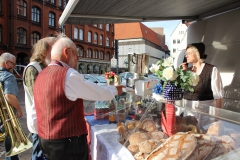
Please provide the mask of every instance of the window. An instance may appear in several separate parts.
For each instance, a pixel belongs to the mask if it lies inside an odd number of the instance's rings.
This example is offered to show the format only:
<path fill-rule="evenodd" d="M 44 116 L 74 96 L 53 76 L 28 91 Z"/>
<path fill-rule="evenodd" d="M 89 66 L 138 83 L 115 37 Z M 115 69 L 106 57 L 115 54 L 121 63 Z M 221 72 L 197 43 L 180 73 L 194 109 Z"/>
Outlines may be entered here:
<path fill-rule="evenodd" d="M 109 24 L 106 24 L 106 31 L 109 31 Z"/>
<path fill-rule="evenodd" d="M 97 43 L 98 36 L 96 32 L 94 35 L 94 44 L 98 44 Z"/>
<path fill-rule="evenodd" d="M 176 51 L 176 49 L 173 49 L 173 53 L 177 52 Z"/>
<path fill-rule="evenodd" d="M 92 25 L 95 27 L 97 27 L 97 24 Z"/>
<path fill-rule="evenodd" d="M 106 46 L 109 46 L 109 39 L 110 38 L 106 37 Z"/>
<path fill-rule="evenodd" d="M 103 45 L 103 37 L 104 36 L 100 35 L 100 43 L 98 44 Z"/>
<path fill-rule="evenodd" d="M 99 28 L 102 29 L 103 28 L 102 25 L 103 24 L 99 24 Z"/>
<path fill-rule="evenodd" d="M 55 0 L 45 0 L 48 2 L 55 3 Z"/>
<path fill-rule="evenodd" d="M 110 59 L 110 53 L 108 51 L 105 56 L 105 59 L 108 60 Z"/>
<path fill-rule="evenodd" d="M 178 39 L 177 41 L 178 45 L 180 43 L 180 39 Z"/>
<path fill-rule="evenodd" d="M 64 8 L 65 8 L 67 4 L 67 0 L 63 0 L 64 5 L 63 3 Z"/>
<path fill-rule="evenodd" d="M 40 11 L 37 7 L 33 7 L 32 10 L 32 21 L 37 22 L 39 23 L 40 21 Z"/>
<path fill-rule="evenodd" d="M 17 31 L 17 43 L 20 44 L 26 44 L 26 30 L 23 28 L 18 28 Z"/>
<path fill-rule="evenodd" d="M 31 45 L 33 46 L 40 38 L 40 34 L 37 32 L 32 32 L 31 37 Z"/>
<path fill-rule="evenodd" d="M 98 52 L 99 51 L 95 50 L 93 56 L 93 58 L 97 59 L 98 57 Z"/>
<path fill-rule="evenodd" d="M 93 50 L 89 49 L 88 48 L 86 56 L 87 58 L 91 58 L 92 51 Z"/>
<path fill-rule="evenodd" d="M 17 3 L 17 14 L 21 16 L 25 16 L 26 18 L 26 13 L 27 3 L 26 2 L 22 0 L 18 0 Z"/>
<path fill-rule="evenodd" d="M 103 59 L 103 51 L 100 51 L 100 59 Z"/>
<path fill-rule="evenodd" d="M 176 42 L 176 40 L 173 40 L 173 44 L 177 43 Z"/>
<path fill-rule="evenodd" d="M 49 25 L 50 27 L 54 27 L 55 25 L 55 14 L 51 12 L 49 14 Z"/>
<path fill-rule="evenodd" d="M 78 57 L 83 57 L 83 48 L 81 46 L 77 46 L 77 53 Z"/>
<path fill-rule="evenodd" d="M 114 25 L 112 25 L 112 31 L 114 34 Z"/>
<path fill-rule="evenodd" d="M 74 39 L 78 39 L 78 28 L 75 27 L 74 30 Z"/>
<path fill-rule="evenodd" d="M 184 31 L 179 31 L 179 34 L 184 34 Z"/>
<path fill-rule="evenodd" d="M 92 34 L 89 30 L 88 35 L 88 42 L 93 42 L 91 41 L 92 39 L 91 40 Z"/>
<path fill-rule="evenodd" d="M 58 4 L 61 8 L 62 6 L 62 0 L 58 0 Z"/>
<path fill-rule="evenodd" d="M 2 0 L 0 0 L 0 12 L 2 12 Z"/>
<path fill-rule="evenodd" d="M 2 43 L 2 26 L 0 24 L 0 43 Z"/>
<path fill-rule="evenodd" d="M 114 47 L 114 41 L 112 41 L 112 47 Z"/>
<path fill-rule="evenodd" d="M 83 40 L 83 29 L 80 29 L 79 32 L 80 32 L 79 35 L 80 40 Z"/>

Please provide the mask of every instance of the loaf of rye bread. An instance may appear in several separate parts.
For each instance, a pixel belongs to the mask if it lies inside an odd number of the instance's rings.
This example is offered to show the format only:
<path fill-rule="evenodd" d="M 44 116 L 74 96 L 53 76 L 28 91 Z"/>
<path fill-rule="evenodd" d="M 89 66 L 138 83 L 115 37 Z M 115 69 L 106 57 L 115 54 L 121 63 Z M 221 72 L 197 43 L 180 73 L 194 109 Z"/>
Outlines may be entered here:
<path fill-rule="evenodd" d="M 175 134 L 167 139 L 166 142 L 165 142 L 158 147 L 152 152 L 150 153 L 146 159 L 147 160 L 158 160 L 165 159 L 180 160 L 184 160 L 188 158 L 195 149 L 197 142 L 196 138 L 192 135 L 192 134 L 188 133 L 179 132 Z"/>
<path fill-rule="evenodd" d="M 195 149 L 191 155 L 186 159 L 188 160 L 200 160 L 204 159 L 208 156 L 215 146 L 215 143 L 212 137 L 204 134 L 193 134 L 193 135 L 197 140 L 197 145 Z"/>

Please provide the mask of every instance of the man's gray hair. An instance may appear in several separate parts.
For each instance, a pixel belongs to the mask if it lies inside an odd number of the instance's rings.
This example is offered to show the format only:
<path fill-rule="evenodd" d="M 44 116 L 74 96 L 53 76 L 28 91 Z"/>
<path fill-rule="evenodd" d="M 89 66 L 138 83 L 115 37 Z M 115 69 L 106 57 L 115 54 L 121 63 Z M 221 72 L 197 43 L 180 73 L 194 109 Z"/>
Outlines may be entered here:
<path fill-rule="evenodd" d="M 16 59 L 16 57 L 10 53 L 6 52 L 2 54 L 1 53 L 0 59 L 0 63 L 1 65 L 5 63 L 4 62 L 8 61 L 12 61 L 12 59 Z"/>
<path fill-rule="evenodd" d="M 52 47 L 51 54 L 51 56 L 55 55 L 56 57 L 56 55 L 60 57 L 62 53 L 62 51 L 65 47 L 66 48 L 76 49 L 76 46 L 74 42 L 63 33 L 61 35 L 60 33 L 57 37 L 57 40 L 56 41 Z"/>

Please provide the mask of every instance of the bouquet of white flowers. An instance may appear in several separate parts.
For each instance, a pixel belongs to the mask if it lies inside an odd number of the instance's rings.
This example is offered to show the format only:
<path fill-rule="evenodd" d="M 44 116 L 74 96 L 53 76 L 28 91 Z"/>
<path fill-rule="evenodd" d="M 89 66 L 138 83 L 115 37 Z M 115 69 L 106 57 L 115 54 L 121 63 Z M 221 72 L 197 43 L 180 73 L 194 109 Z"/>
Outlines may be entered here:
<path fill-rule="evenodd" d="M 195 86 L 197 85 L 199 80 L 199 76 L 193 72 L 192 71 L 184 70 L 183 71 L 182 67 L 174 68 L 173 63 L 173 58 L 171 57 L 166 58 L 168 59 L 163 59 L 159 61 L 155 64 L 151 64 L 153 65 L 150 67 L 150 71 L 158 76 L 164 83 L 163 88 L 168 84 L 173 84 L 178 88 L 184 91 L 187 91 L 194 92 L 193 86 Z"/>

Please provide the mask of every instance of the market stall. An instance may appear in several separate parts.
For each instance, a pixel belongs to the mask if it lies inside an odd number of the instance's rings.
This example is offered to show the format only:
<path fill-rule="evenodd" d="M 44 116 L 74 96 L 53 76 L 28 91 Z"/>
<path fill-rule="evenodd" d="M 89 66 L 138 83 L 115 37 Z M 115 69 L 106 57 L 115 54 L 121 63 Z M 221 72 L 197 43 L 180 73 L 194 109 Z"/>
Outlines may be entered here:
<path fill-rule="evenodd" d="M 198 159 L 213 159 L 217 157 L 221 159 L 239 159 L 240 157 L 239 147 L 240 143 L 240 114 L 235 112 L 230 111 L 209 106 L 203 106 L 208 109 L 203 110 L 194 106 L 183 106 L 183 101 L 179 100 L 172 104 L 176 110 L 176 125 L 177 133 L 169 137 L 165 134 L 165 138 L 159 139 L 162 142 L 158 144 L 148 153 L 139 153 L 140 145 L 136 152 L 131 150 L 130 146 L 132 142 L 129 137 L 136 132 L 151 133 L 161 131 L 162 133 L 161 122 L 161 116 L 159 108 L 162 112 L 169 103 L 165 102 L 159 102 L 155 105 L 150 106 L 150 104 L 146 105 L 148 103 L 143 104 L 146 110 L 151 108 L 146 115 L 147 119 L 152 119 L 156 126 L 156 130 L 147 131 L 146 129 L 134 130 L 136 126 L 128 131 L 129 135 L 123 142 L 118 140 L 125 137 L 120 131 L 116 123 L 109 124 L 108 119 L 95 120 L 93 116 L 85 116 L 90 128 L 91 145 L 90 146 L 92 159 L 116 160 L 125 159 L 139 159 L 143 158 L 150 159 L 154 157 L 162 157 L 172 156 L 167 154 L 167 152 L 173 152 L 176 157 L 174 158 L 185 157 L 182 159 L 192 159 L 192 157 L 201 157 Z M 186 150 L 186 153 L 182 152 L 178 154 L 177 150 L 184 150 L 185 145 L 192 149 Z M 177 142 L 173 142 L 174 137 L 179 136 L 181 138 Z M 200 146 L 207 148 L 208 152 L 202 152 L 202 149 L 207 151 Z M 126 119 L 124 125 L 125 125 L 132 120 Z M 207 118 L 207 122 L 202 123 L 201 120 L 206 121 Z M 189 139 L 191 143 L 187 146 Z M 190 124 L 196 127 L 189 127 Z M 184 140 L 183 135 L 187 136 Z M 199 136 L 204 137 L 200 140 Z M 189 126 L 186 128 L 180 126 L 182 126 Z M 151 138 L 147 138 L 146 140 L 151 140 Z M 200 118 L 193 118 L 195 117 L 202 117 Z M 130 115 L 126 115 L 127 118 Z M 160 154 L 160 150 L 163 154 Z M 138 154 L 138 156 L 134 155 Z"/>

